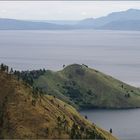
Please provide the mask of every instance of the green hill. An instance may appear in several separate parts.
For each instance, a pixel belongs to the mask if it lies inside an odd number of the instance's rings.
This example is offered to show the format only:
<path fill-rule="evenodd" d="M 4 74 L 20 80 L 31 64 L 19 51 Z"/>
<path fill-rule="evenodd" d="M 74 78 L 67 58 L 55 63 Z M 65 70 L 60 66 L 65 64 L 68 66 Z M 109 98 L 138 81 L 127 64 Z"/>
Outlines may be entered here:
<path fill-rule="evenodd" d="M 40 88 L 44 91 L 52 95 L 54 95 L 60 99 L 69 103 L 78 108 L 83 108 L 81 109 L 88 108 L 135 108 L 140 107 L 140 89 L 134 87 L 124 83 L 110 76 L 96 70 L 89 68 L 85 65 L 83 65 L 73 64 L 66 67 L 62 70 L 57 72 L 54 72 L 49 70 L 45 72 L 38 77 L 33 80 L 33 86 Z"/>
<path fill-rule="evenodd" d="M 73 107 L 60 100 L 55 97 L 47 95 L 43 95 L 43 94 L 31 88 L 28 84 L 23 82 L 17 78 L 12 74 L 10 74 L 1 70 L 0 73 L 0 139 L 42 139 L 51 138 L 49 139 L 58 138 L 63 138 L 67 139 L 70 138 L 84 138 L 88 139 L 89 138 L 94 139 L 115 140 L 113 136 L 107 132 L 97 127 L 97 126 L 81 116 Z M 8 72 L 8 66 L 7 69 Z"/>

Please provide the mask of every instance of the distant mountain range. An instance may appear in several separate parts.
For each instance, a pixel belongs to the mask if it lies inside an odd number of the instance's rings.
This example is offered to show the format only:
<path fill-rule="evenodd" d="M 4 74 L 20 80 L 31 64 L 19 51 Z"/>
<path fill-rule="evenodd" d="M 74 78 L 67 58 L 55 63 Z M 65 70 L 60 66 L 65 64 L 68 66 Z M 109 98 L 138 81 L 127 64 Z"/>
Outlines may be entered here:
<path fill-rule="evenodd" d="M 100 29 L 119 30 L 140 30 L 140 10 L 134 9 L 128 9 L 130 10 L 118 12 L 114 12 L 104 17 L 96 18 L 97 19 L 90 18 L 92 19 L 86 19 L 80 22 L 79 21 L 79 26 L 83 28 L 87 28 Z"/>
<path fill-rule="evenodd" d="M 0 29 L 3 30 L 50 30 L 54 29 L 52 30 L 61 29 L 68 29 L 71 27 L 64 25 L 60 25 L 52 23 L 48 23 L 44 21 L 45 22 L 41 21 L 43 22 L 39 21 L 28 21 L 24 20 L 8 19 L 0 19 Z"/>
<path fill-rule="evenodd" d="M 44 22 L 56 24 L 63 25 L 74 25 L 78 23 L 80 21 L 78 20 L 32 20 L 35 21 L 39 22 L 38 21 L 40 22 Z"/>
<path fill-rule="evenodd" d="M 69 21 L 61 20 L 42 20 L 28 21 L 24 20 L 6 19 L 0 19 L 0 30 L 57 30 L 84 29 L 93 29 L 112 30 L 140 30 L 140 10 L 136 9 L 130 9 L 126 11 L 116 12 L 111 13 L 108 15 L 103 17 L 97 18 L 90 18 L 79 21 L 73 20 L 67 20 Z"/>

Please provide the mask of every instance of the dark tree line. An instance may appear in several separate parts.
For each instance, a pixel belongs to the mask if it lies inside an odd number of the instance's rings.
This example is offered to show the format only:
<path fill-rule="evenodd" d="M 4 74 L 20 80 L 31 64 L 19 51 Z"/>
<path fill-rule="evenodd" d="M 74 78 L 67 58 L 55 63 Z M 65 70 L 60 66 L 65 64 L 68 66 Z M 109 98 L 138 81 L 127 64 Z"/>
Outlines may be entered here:
<path fill-rule="evenodd" d="M 38 78 L 38 77 L 42 75 L 47 71 L 44 69 L 37 70 L 27 71 L 21 71 L 13 70 L 13 68 L 8 68 L 10 67 L 2 63 L 0 65 L 0 70 L 1 72 L 5 72 L 9 74 L 14 74 L 18 79 L 19 81 L 20 79 L 32 86 L 33 84 L 33 80 Z"/>
<path fill-rule="evenodd" d="M 19 80 L 23 81 L 25 85 L 29 85 L 32 86 L 32 92 L 34 97 L 36 98 L 38 95 L 43 94 L 44 94 L 44 90 L 43 92 L 42 88 L 34 87 L 33 84 L 34 80 L 38 78 L 38 77 L 42 75 L 47 71 L 44 69 L 37 70 L 27 71 L 21 71 L 13 70 L 13 68 L 8 68 L 10 67 L 2 63 L 1 65 L 0 63 L 0 71 L 3 72 L 7 73 L 8 74 L 13 75 L 17 78 L 18 82 Z M 35 105 L 34 101 L 33 104 L 34 105 Z"/>
<path fill-rule="evenodd" d="M 25 82 L 32 86 L 33 84 L 34 79 L 40 78 L 38 77 L 42 75 L 47 71 L 45 69 L 41 69 L 39 70 L 25 71 L 20 71 L 22 72 L 18 71 L 14 71 L 14 75 L 15 75 L 19 78 L 17 79 L 21 79 Z"/>
<path fill-rule="evenodd" d="M 0 65 L 0 70 L 1 72 L 5 72 L 11 74 L 13 74 L 13 68 L 8 68 L 10 67 L 2 63 Z"/>

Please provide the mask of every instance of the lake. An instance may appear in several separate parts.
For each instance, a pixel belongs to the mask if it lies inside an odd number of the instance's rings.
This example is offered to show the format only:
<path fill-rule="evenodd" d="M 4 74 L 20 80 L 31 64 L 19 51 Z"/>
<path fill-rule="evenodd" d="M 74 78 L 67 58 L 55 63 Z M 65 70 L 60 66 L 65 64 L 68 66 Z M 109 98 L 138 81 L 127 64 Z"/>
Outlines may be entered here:
<path fill-rule="evenodd" d="M 117 78 L 132 85 L 140 87 L 140 32 L 124 31 L 106 31 L 84 30 L 73 30 L 71 31 L 0 31 L 0 61 L 18 70 L 28 70 L 44 68 L 48 69 L 57 70 L 63 69 L 62 68 L 63 63 L 67 65 L 74 63 L 85 64 Z M 135 109 L 133 110 L 92 110 L 81 112 L 82 114 L 86 114 L 90 120 L 93 120 L 98 125 L 103 128 L 107 129 L 112 128 L 115 135 L 122 139 L 129 139 L 131 140 L 135 138 L 138 140 L 140 137 L 140 110 Z"/>
<path fill-rule="evenodd" d="M 69 65 L 67 64 L 77 63 L 81 64 L 83 63 L 88 65 L 103 72 L 113 76 L 117 78 L 133 85 L 140 87 L 140 32 L 130 31 L 105 31 L 83 30 L 59 31 L 4 31 L 0 30 L 0 62 L 4 62 L 15 69 L 21 70 L 46 68 L 47 69 L 57 70 L 62 69 L 63 64 Z"/>
<path fill-rule="evenodd" d="M 136 109 L 118 110 L 105 110 L 99 109 L 101 110 L 91 110 L 81 111 L 82 116 L 83 115 L 87 115 L 89 120 L 90 120 L 96 124 L 100 127 L 106 129 L 108 132 L 111 127 L 113 131 L 113 135 L 117 137 L 121 140 L 139 140 L 140 138 L 140 109 Z"/>

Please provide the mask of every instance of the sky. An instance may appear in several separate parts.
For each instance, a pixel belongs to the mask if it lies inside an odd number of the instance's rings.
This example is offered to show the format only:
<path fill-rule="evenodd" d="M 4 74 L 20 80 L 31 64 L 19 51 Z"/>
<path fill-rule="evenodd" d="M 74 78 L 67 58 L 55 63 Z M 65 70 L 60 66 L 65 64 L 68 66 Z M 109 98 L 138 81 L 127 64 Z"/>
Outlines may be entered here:
<path fill-rule="evenodd" d="M 119 11 L 123 11 L 131 8 L 136 9 L 140 9 L 140 1 L 0 1 L 0 18 L 5 18 L 34 20 L 78 20 L 88 18 L 95 18 L 103 16 L 105 16 L 110 13 L 113 12 Z"/>

